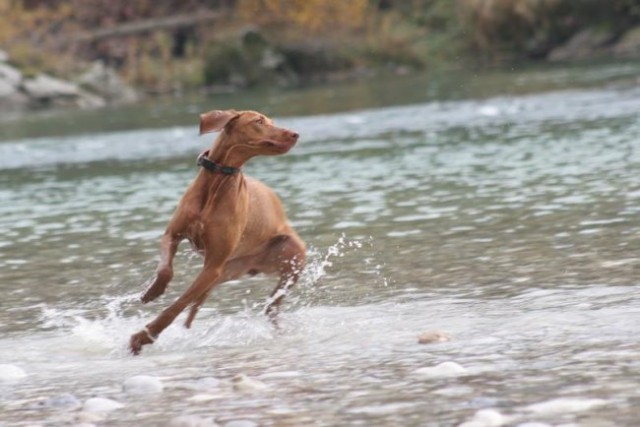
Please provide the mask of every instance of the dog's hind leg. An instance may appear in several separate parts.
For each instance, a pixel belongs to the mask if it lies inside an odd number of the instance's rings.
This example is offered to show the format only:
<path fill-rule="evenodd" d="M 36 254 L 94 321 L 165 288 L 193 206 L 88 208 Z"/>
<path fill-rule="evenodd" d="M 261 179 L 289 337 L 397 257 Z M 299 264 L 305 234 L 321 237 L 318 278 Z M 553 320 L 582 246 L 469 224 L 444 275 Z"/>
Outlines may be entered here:
<path fill-rule="evenodd" d="M 295 233 L 290 235 L 284 235 L 273 238 L 265 264 L 277 266 L 277 272 L 279 276 L 279 280 L 277 285 L 272 292 L 268 303 L 265 309 L 265 314 L 267 314 L 273 323 L 277 325 L 276 321 L 280 306 L 288 290 L 296 284 L 304 268 L 306 260 L 306 247 L 303 241 Z"/>

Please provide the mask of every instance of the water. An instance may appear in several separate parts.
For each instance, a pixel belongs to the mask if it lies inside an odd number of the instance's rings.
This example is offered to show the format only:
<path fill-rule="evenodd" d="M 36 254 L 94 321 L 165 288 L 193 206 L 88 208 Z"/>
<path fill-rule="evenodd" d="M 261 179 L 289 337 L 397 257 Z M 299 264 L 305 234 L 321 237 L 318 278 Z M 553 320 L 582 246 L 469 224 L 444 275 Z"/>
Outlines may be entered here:
<path fill-rule="evenodd" d="M 282 330 L 276 332 L 259 313 L 275 281 L 259 277 L 226 284 L 215 290 L 190 331 L 181 327 L 182 316 L 139 358 L 126 354 L 127 339 L 192 281 L 201 262 L 184 244 L 178 253 L 175 278 L 166 296 L 145 307 L 136 301 L 157 263 L 159 238 L 182 192 L 195 174 L 195 156 L 210 143 L 210 137 L 196 138 L 194 125 L 101 132 L 80 127 L 81 134 L 10 139 L 0 143 L 0 364 L 18 365 L 28 376 L 0 383 L 0 425 L 72 425 L 86 420 L 101 425 L 163 425 L 178 414 L 211 417 L 222 425 L 241 420 L 265 426 L 454 426 L 470 420 L 481 409 L 499 410 L 509 426 L 541 421 L 550 425 L 635 426 L 640 422 L 640 282 L 640 87 L 630 85 L 426 102 L 398 97 L 411 105 L 371 102 L 346 112 L 276 117 L 277 122 L 301 132 L 301 143 L 285 157 L 252 159 L 245 171 L 274 187 L 284 201 L 291 220 L 310 248 L 310 263 L 300 284 L 287 299 L 281 319 Z M 148 396 L 130 395 L 122 391 L 125 379 L 142 374 L 160 377 L 165 391 Z M 90 397 L 106 397 L 123 403 L 125 408 L 106 414 L 90 414 L 77 406 Z M 420 370 L 453 361 L 467 371 L 453 376 L 424 376 Z M 262 382 L 268 388 L 245 392 L 234 388 L 233 377 L 243 374 Z M 420 346 L 418 335 L 438 329 L 452 340 Z M 531 74 L 511 76 L 517 82 Z"/>

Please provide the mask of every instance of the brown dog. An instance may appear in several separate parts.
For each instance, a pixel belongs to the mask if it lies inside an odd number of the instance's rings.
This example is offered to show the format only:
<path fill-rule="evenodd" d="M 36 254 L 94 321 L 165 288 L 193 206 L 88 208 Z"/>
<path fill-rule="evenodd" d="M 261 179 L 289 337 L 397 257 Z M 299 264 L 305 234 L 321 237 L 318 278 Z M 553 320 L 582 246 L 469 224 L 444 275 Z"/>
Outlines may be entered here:
<path fill-rule="evenodd" d="M 221 111 L 216 110 L 200 115 L 200 134 L 221 131 L 212 148 L 199 156 L 198 163 L 203 167 L 182 197 L 161 241 L 161 258 L 154 281 L 141 298 L 144 304 L 162 295 L 173 276 L 173 259 L 180 241 L 187 239 L 204 256 L 204 266 L 192 285 L 175 301 L 141 331 L 130 337 L 130 352 L 138 355 L 144 345 L 153 343 L 157 337 L 186 307 L 191 306 L 184 326 L 189 328 L 199 308 L 215 285 L 249 274 L 279 274 L 279 280 L 265 311 L 274 320 L 287 288 L 296 282 L 305 262 L 306 245 L 289 224 L 279 198 L 273 191 L 261 182 L 243 175 L 240 168 L 250 158 L 260 155 L 277 155 L 287 153 L 298 141 L 298 133 L 274 126 L 271 120 L 259 113 L 251 111 L 237 112 L 233 110 Z"/>

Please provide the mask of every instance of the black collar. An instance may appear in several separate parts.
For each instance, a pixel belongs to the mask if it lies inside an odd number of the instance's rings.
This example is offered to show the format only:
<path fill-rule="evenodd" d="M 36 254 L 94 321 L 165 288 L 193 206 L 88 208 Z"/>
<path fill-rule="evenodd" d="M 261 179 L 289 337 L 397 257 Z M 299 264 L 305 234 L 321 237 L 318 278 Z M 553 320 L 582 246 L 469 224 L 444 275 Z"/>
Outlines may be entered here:
<path fill-rule="evenodd" d="M 226 175 L 234 175 L 240 173 L 242 169 L 229 166 L 220 165 L 212 161 L 204 154 L 199 156 L 197 161 L 197 165 L 202 167 L 212 172 L 219 172 Z"/>

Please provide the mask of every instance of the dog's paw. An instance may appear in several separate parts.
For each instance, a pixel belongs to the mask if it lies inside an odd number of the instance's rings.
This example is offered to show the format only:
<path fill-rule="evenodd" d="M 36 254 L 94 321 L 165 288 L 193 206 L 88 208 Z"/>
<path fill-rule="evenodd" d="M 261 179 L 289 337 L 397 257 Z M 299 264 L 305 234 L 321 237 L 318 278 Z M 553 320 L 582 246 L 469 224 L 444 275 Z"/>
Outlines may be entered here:
<path fill-rule="evenodd" d="M 148 331 L 146 329 L 132 335 L 130 339 L 129 348 L 130 352 L 134 355 L 139 355 L 144 345 L 152 344 L 154 341 L 151 337 Z"/>

